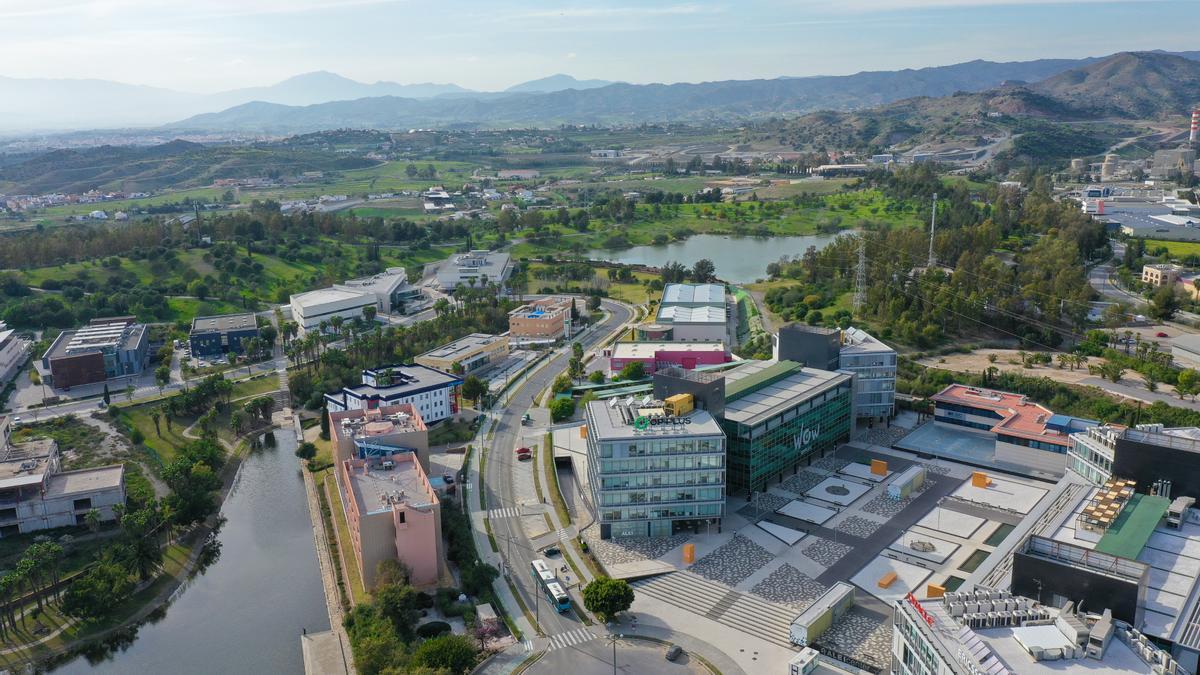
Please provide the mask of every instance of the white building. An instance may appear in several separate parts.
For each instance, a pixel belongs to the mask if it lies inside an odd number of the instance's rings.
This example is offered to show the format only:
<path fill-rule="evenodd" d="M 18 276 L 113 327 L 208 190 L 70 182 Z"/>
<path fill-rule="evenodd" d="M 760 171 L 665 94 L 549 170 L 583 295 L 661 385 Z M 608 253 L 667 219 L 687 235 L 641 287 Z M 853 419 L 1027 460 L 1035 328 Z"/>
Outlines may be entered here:
<path fill-rule="evenodd" d="M 40 439 L 18 444 L 9 443 L 9 418 L 0 416 L 0 532 L 0 538 L 53 528 L 83 525 L 90 510 L 97 509 L 102 520 L 114 520 L 113 506 L 125 502 L 124 467 L 120 464 L 84 470 L 61 471 L 57 442 L 51 439 Z"/>
<path fill-rule="evenodd" d="M 512 273 L 511 258 L 508 253 L 483 250 L 474 250 L 467 253 L 453 255 L 440 265 L 436 275 L 439 286 L 446 290 L 451 290 L 461 285 L 478 286 L 490 281 L 498 285 L 503 284 Z"/>
<path fill-rule="evenodd" d="M 367 277 L 353 279 L 331 286 L 336 290 L 359 293 L 369 293 L 375 295 L 377 311 L 382 314 L 405 313 L 406 304 L 422 298 L 420 290 L 407 282 L 407 271 L 402 267 L 392 267 L 381 273 Z"/>
<path fill-rule="evenodd" d="M 719 341 L 729 345 L 736 344 L 736 307 L 731 296 L 727 295 L 723 284 L 668 284 L 664 289 L 661 302 L 654 321 L 655 327 L 644 329 L 648 339 L 665 339 L 678 342 Z"/>
<path fill-rule="evenodd" d="M 893 349 L 861 329 L 851 327 L 841 331 L 841 348 L 839 354 L 839 370 L 852 372 L 855 376 L 855 401 L 854 406 L 856 417 L 883 420 L 889 419 L 894 412 L 897 365 L 897 355 Z"/>
<path fill-rule="evenodd" d="M 17 336 L 14 330 L 6 328 L 6 324 L 0 320 L 0 387 L 16 375 L 28 356 L 32 342 Z"/>
<path fill-rule="evenodd" d="M 348 410 L 369 409 L 405 403 L 414 406 L 427 424 L 432 424 L 458 413 L 460 408 L 459 389 L 463 380 L 453 375 L 421 365 L 393 365 L 362 371 L 362 384 L 345 388 L 335 393 L 325 395 L 326 407 L 331 412 Z"/>
<path fill-rule="evenodd" d="M 319 330 L 322 322 L 328 322 L 336 316 L 346 320 L 360 319 L 363 315 L 363 309 L 369 306 L 378 307 L 378 299 L 374 293 L 357 290 L 346 290 L 334 288 L 328 288 L 292 295 L 290 299 L 293 320 L 299 324 L 302 334 L 314 330 Z"/>

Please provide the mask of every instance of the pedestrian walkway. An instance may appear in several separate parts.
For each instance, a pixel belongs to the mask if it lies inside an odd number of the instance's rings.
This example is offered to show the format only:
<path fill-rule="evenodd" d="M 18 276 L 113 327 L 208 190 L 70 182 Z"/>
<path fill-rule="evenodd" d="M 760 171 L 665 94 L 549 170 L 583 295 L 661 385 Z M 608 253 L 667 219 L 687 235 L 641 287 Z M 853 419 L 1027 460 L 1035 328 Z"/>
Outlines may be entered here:
<path fill-rule="evenodd" d="M 546 651 L 551 651 L 584 643 L 597 638 L 598 637 L 587 628 L 581 628 L 551 636 Z"/>
<path fill-rule="evenodd" d="M 646 595 L 717 622 L 723 625 L 782 647 L 792 648 L 789 638 L 791 621 L 797 612 L 793 609 L 767 602 L 749 594 L 739 592 L 690 572 L 681 571 L 632 582 L 636 593 Z"/>
<path fill-rule="evenodd" d="M 487 512 L 487 517 L 491 519 L 511 517 L 519 517 L 523 515 L 520 507 L 505 507 L 503 508 L 492 509 Z"/>

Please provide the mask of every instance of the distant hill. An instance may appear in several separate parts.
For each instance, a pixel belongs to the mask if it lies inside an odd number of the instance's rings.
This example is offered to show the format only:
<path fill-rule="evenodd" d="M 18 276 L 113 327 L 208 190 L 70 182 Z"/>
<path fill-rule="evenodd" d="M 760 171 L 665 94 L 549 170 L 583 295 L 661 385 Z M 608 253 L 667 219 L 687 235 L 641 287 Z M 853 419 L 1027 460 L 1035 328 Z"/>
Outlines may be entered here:
<path fill-rule="evenodd" d="M 513 93 L 527 93 L 534 92 L 545 93 L 571 89 L 580 90 L 599 88 L 615 83 L 611 81 L 596 79 L 580 80 L 566 74 L 557 74 L 546 77 L 518 84 L 507 88 L 504 92 Z"/>
<path fill-rule="evenodd" d="M 1031 85 L 1030 89 L 1054 98 L 1077 110 L 1100 116 L 1113 116 L 1131 118 L 1154 118 L 1187 113 L 1200 102 L 1200 61 L 1160 52 L 1126 52 L 1063 72 Z"/>
<path fill-rule="evenodd" d="M 292 77 L 271 86 L 239 89 L 213 95 L 209 98 L 217 105 L 227 99 L 226 107 L 252 101 L 259 101 L 289 105 L 307 105 L 338 100 L 349 100 L 368 97 L 393 96 L 420 99 L 449 94 L 464 94 L 473 92 L 454 84 L 439 84 L 431 83 L 409 84 L 381 81 L 371 84 L 363 83 L 326 71 L 318 71 Z"/>
<path fill-rule="evenodd" d="M 251 104 L 186 119 L 167 127 L 175 130 L 292 133 L 342 127 L 389 129 L 431 126 L 500 127 L 518 125 L 552 125 L 564 123 L 630 123 L 682 121 L 713 122 L 796 115 L 818 110 L 859 110 L 916 97 L 938 98 L 961 92 L 983 92 L 1009 82 L 1036 82 L 1070 71 L 1106 61 L 1110 59 L 1053 59 L 1008 63 L 976 61 L 941 67 L 858 73 L 854 75 L 645 85 L 618 83 L 595 88 L 468 97 L 446 96 L 424 100 L 384 97 L 285 107 Z"/>

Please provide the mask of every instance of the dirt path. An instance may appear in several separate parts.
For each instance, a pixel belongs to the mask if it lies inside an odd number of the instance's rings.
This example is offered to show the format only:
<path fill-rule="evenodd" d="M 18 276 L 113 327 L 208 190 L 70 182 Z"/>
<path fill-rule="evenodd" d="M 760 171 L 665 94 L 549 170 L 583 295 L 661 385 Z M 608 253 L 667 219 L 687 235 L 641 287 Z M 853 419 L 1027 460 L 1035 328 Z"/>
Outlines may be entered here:
<path fill-rule="evenodd" d="M 124 436 L 106 419 L 89 415 L 78 416 L 79 421 L 100 431 L 105 437 L 100 446 L 101 456 L 112 457 L 114 461 L 133 461 L 141 467 L 143 475 L 150 483 L 154 491 L 156 498 L 162 499 L 170 493 L 169 487 L 159 478 L 148 464 L 137 457 L 130 447 Z"/>

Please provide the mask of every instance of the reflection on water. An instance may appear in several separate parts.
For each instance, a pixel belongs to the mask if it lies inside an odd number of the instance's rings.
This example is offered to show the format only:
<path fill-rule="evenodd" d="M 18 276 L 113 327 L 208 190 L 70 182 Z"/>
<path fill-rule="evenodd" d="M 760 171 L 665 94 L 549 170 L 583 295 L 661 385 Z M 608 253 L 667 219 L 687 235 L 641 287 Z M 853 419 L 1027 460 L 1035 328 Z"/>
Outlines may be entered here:
<path fill-rule="evenodd" d="M 597 249 L 585 253 L 590 258 L 630 264 L 660 266 L 669 261 L 677 261 L 689 267 L 698 260 L 708 258 L 715 263 L 717 277 L 733 283 L 749 283 L 766 276 L 766 266 L 784 256 L 799 256 L 810 246 L 823 247 L 839 235 L 821 235 L 782 237 L 765 237 L 710 235 L 694 235 L 683 241 L 657 246 L 649 245 L 620 250 Z"/>

